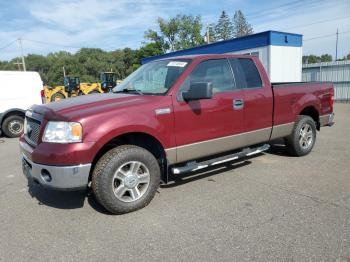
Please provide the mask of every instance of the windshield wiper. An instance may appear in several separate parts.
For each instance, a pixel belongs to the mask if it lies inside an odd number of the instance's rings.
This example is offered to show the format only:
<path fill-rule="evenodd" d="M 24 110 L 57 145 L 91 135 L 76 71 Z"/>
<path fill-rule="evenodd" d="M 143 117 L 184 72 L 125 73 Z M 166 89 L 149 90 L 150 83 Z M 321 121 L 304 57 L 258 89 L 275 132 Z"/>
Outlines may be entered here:
<path fill-rule="evenodd" d="M 140 95 L 144 95 L 140 90 L 136 89 L 130 89 L 124 88 L 124 89 L 114 92 L 117 93 L 138 93 Z"/>

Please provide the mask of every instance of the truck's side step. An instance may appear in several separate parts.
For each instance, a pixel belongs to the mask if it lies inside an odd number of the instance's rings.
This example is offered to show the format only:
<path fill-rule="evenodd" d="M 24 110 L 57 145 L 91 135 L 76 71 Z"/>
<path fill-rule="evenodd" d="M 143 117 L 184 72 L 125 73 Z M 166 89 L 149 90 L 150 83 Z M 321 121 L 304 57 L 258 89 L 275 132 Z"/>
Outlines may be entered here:
<path fill-rule="evenodd" d="M 262 146 L 254 148 L 245 148 L 241 151 L 233 154 L 223 156 L 208 160 L 201 162 L 197 162 L 195 161 L 189 162 L 184 166 L 174 167 L 171 169 L 173 174 L 180 174 L 184 173 L 191 172 L 212 166 L 230 161 L 260 153 L 269 149 L 271 145 L 267 144 L 262 145 Z"/>

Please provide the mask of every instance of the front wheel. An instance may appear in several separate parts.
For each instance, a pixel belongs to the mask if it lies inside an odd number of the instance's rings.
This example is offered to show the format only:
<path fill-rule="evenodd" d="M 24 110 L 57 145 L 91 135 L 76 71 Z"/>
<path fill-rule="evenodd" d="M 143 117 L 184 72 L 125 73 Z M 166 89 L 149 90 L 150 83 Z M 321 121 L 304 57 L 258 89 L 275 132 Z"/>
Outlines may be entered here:
<path fill-rule="evenodd" d="M 309 154 L 312 150 L 314 146 L 316 139 L 316 126 L 315 122 L 310 116 L 300 115 L 297 122 L 295 124 L 292 134 L 285 139 L 286 144 L 291 154 L 295 156 L 303 156 Z"/>
<path fill-rule="evenodd" d="M 92 175 L 92 189 L 97 201 L 105 207 L 109 211 L 115 214 L 121 214 L 134 211 L 144 207 L 152 200 L 160 183 L 160 167 L 155 157 L 148 151 L 142 148 L 132 145 L 123 145 L 115 148 L 109 151 L 97 162 Z"/>
<path fill-rule="evenodd" d="M 56 92 L 58 93 L 54 93 L 51 97 L 51 100 L 49 101 L 54 102 L 60 101 L 66 98 L 63 93 L 59 92 Z"/>

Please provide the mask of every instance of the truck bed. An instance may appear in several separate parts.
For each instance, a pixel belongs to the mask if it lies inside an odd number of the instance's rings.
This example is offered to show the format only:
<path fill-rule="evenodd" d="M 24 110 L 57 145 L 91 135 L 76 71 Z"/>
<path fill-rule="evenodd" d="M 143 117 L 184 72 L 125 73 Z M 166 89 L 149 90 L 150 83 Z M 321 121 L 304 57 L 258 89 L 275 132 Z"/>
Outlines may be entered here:
<path fill-rule="evenodd" d="M 309 105 L 316 105 L 318 111 L 320 116 L 332 113 L 332 103 L 329 102 L 333 99 L 333 84 L 330 82 L 290 82 L 286 83 L 272 83 L 272 88 L 274 95 L 274 120 L 273 118 L 274 125 L 278 125 L 296 121 L 295 117 L 299 115 L 301 111 Z"/>

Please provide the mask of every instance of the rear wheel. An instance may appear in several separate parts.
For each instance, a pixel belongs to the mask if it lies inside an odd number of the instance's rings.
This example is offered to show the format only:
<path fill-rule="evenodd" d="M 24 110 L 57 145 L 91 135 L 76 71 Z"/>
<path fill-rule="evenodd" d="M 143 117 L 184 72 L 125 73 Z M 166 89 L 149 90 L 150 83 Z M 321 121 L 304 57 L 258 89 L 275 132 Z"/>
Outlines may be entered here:
<path fill-rule="evenodd" d="M 6 136 L 11 138 L 18 137 L 23 133 L 24 127 L 24 118 L 21 116 L 17 115 L 14 115 L 6 117 L 2 124 L 2 130 Z"/>
<path fill-rule="evenodd" d="M 56 93 L 51 96 L 51 102 L 54 102 L 59 101 L 65 99 L 65 97 L 63 93 L 59 92 Z"/>
<path fill-rule="evenodd" d="M 160 168 L 156 159 L 149 151 L 139 147 L 131 145 L 124 145 L 113 149 L 106 153 L 97 163 L 92 175 L 92 188 L 95 196 L 99 203 L 103 205 L 107 210 L 115 214 L 121 214 L 134 211 L 144 207 L 152 200 L 160 183 Z"/>
<path fill-rule="evenodd" d="M 312 150 L 316 140 L 316 125 L 314 120 L 310 116 L 301 115 L 298 119 L 294 126 L 292 134 L 285 139 L 286 144 L 291 154 L 295 156 L 303 156 L 309 154 Z"/>

